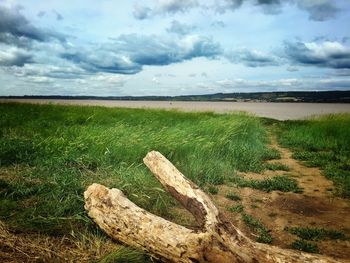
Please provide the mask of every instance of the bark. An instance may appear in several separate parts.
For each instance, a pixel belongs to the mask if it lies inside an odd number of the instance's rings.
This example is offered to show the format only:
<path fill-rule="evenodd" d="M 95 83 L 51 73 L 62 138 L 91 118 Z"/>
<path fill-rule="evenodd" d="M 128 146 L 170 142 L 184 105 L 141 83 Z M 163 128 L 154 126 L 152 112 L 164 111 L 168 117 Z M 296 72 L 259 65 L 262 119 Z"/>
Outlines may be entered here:
<path fill-rule="evenodd" d="M 319 255 L 314 255 L 257 243 L 249 239 L 236 227 L 226 220 L 220 213 L 207 195 L 180 172 L 162 155 L 158 152 L 152 151 L 144 158 L 144 162 L 164 187 L 190 212 L 201 225 L 201 230 L 192 230 L 159 217 L 148 212 L 134 204 L 117 189 L 110 189 L 98 184 L 91 184 L 84 194 L 85 200 L 85 208 L 92 219 L 111 237 L 128 245 L 145 250 L 155 257 L 167 262 L 216 262 L 220 263 L 233 262 L 337 262 L 339 261 Z"/>

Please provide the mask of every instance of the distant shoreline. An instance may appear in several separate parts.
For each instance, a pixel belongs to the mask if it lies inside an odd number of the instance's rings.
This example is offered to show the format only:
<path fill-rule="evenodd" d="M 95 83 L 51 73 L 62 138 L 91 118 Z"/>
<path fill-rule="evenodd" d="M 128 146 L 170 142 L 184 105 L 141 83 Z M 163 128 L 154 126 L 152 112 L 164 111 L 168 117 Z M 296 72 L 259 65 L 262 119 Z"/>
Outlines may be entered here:
<path fill-rule="evenodd" d="M 226 101 L 177 101 L 125 100 L 91 100 L 87 99 L 83 100 L 63 99 L 32 99 L 28 98 L 22 99 L 0 99 L 0 103 L 13 102 L 23 103 L 46 104 L 72 105 L 89 106 L 117 107 L 124 108 L 158 109 L 171 110 L 177 110 L 189 112 L 204 112 L 227 113 L 241 111 L 250 113 L 261 117 L 265 117 L 280 120 L 287 120 L 308 118 L 314 115 L 320 115 L 336 113 L 350 113 L 350 103 L 316 103 L 294 102 L 234 102 L 234 103 Z"/>
<path fill-rule="evenodd" d="M 198 95 L 168 96 L 63 96 L 59 95 L 41 96 L 0 96 L 0 99 L 24 99 L 29 100 L 33 99 L 75 100 L 93 100 L 116 101 L 210 101 L 221 102 L 219 101 L 228 102 L 293 102 L 324 103 L 350 103 L 350 90 L 348 91 L 298 91 L 276 92 L 263 92 L 241 93 L 222 93 Z"/>

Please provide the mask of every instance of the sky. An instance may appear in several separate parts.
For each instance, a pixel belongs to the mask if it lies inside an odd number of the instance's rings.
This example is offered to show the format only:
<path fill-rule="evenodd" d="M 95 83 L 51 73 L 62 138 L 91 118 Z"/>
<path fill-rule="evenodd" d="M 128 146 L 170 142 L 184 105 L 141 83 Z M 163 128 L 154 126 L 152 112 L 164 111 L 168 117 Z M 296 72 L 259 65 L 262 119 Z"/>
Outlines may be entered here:
<path fill-rule="evenodd" d="M 137 96 L 156 95 L 165 96 L 241 92 L 329 90 L 350 90 L 350 0 L 146 0 L 142 1 L 124 0 L 0 0 L 0 95 L 48 95 Z"/>

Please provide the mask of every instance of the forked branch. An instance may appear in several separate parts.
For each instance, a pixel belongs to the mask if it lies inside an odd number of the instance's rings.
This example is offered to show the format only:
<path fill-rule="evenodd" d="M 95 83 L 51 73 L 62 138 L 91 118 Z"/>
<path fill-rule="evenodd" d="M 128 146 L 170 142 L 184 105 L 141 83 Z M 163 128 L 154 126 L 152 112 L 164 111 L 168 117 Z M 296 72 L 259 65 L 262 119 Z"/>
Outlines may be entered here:
<path fill-rule="evenodd" d="M 117 189 L 110 189 L 98 184 L 93 184 L 84 192 L 85 202 L 85 208 L 92 219 L 111 237 L 128 245 L 145 250 L 155 257 L 167 262 L 215 262 L 219 263 L 234 262 L 332 262 L 339 262 L 334 259 L 319 255 L 314 255 L 280 248 L 254 242 L 245 236 L 242 232 L 223 217 L 207 195 L 193 183 L 186 178 L 176 167 L 161 154 L 155 151 L 151 151 L 144 157 L 144 162 L 164 187 L 176 199 L 190 212 L 201 225 L 201 231 L 193 230 L 174 223 L 152 214 L 134 204 Z"/>

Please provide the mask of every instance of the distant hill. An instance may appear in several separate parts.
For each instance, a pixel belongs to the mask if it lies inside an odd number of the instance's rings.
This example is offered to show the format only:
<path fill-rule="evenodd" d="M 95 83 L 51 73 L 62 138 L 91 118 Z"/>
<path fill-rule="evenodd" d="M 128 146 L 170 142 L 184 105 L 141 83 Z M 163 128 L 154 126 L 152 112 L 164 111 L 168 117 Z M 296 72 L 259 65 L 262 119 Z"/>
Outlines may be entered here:
<path fill-rule="evenodd" d="M 199 95 L 168 96 L 110 96 L 106 97 L 98 96 L 61 96 L 57 95 L 51 96 L 0 96 L 3 99 L 7 98 L 20 99 L 53 99 L 96 100 L 143 100 L 166 101 L 225 101 L 240 102 L 244 101 L 261 102 L 294 102 L 343 103 L 350 103 L 350 90 L 348 91 L 298 91 L 276 92 L 265 92 L 243 93 L 222 93 Z"/>

